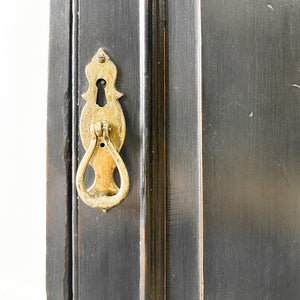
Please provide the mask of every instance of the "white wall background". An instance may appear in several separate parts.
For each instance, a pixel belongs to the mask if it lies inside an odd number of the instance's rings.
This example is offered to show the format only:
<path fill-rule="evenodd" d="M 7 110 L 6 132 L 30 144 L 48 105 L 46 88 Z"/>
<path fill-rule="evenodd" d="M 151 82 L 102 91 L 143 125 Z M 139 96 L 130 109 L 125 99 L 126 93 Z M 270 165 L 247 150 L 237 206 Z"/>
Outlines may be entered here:
<path fill-rule="evenodd" d="M 45 286 L 45 259 L 46 239 L 45 235 L 46 221 L 46 117 L 47 85 L 49 1 L 41 0 L 0 0 L 0 97 L 1 101 L 0 110 L 0 203 L 1 207 L 0 214 L 0 300 L 46 299 Z"/>

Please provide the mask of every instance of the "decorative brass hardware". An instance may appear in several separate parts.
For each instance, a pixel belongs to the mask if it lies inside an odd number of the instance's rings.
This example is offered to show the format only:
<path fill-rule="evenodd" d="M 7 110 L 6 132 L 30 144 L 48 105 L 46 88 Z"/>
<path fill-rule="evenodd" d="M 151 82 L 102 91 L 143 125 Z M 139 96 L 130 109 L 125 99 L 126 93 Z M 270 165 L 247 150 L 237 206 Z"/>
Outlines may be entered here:
<path fill-rule="evenodd" d="M 124 142 L 126 131 L 126 125 L 123 112 L 118 100 L 123 95 L 115 89 L 115 83 L 117 75 L 117 71 L 116 67 L 101 47 L 86 68 L 86 74 L 89 84 L 89 88 L 87 92 L 81 96 L 87 101 L 82 112 L 80 120 L 80 134 L 82 142 L 86 152 L 78 168 L 76 176 L 76 185 L 79 196 L 89 206 L 100 209 L 107 210 L 117 205 L 127 196 L 129 188 L 129 176 L 125 165 L 119 153 Z M 105 90 L 105 94 L 107 102 L 106 106 L 100 107 L 97 103 L 97 94 L 98 90 L 96 84 L 99 79 L 106 83 Z M 85 175 L 88 164 L 92 166 L 95 172 L 95 180 L 91 187 L 87 189 L 84 182 Z M 116 184 L 113 177 L 114 170 L 117 166 L 120 176 L 120 189 Z"/>

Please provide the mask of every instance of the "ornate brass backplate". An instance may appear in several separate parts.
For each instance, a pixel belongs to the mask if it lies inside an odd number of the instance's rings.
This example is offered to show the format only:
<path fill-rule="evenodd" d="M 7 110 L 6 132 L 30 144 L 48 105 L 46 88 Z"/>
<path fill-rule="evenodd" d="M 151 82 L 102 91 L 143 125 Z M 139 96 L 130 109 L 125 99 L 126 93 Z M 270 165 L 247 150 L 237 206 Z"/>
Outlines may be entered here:
<path fill-rule="evenodd" d="M 81 96 L 87 101 L 82 112 L 80 120 L 80 134 L 82 142 L 86 152 L 77 170 L 76 183 L 78 193 L 81 199 L 89 206 L 105 210 L 109 209 L 119 204 L 127 195 L 129 188 L 129 176 L 125 165 L 119 153 L 124 142 L 126 130 L 125 118 L 118 99 L 123 95 L 115 89 L 115 83 L 117 76 L 117 71 L 116 67 L 101 47 L 86 68 L 86 74 L 89 84 L 89 88 L 87 92 Z M 96 84 L 99 79 L 106 83 L 105 90 L 105 94 L 107 102 L 106 106 L 100 107 L 97 103 L 97 95 L 98 89 Z M 95 174 L 95 180 L 91 187 L 87 189 L 84 182 L 85 173 L 89 163 L 93 167 Z M 113 173 L 117 166 L 120 176 L 120 187 L 117 186 L 114 180 Z"/>

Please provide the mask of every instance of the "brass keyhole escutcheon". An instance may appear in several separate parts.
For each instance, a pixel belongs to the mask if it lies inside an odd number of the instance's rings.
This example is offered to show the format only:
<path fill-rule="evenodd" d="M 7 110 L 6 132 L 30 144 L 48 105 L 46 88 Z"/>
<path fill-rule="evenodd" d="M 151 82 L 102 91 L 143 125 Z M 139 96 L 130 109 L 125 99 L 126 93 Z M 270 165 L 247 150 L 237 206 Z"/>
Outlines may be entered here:
<path fill-rule="evenodd" d="M 89 84 L 89 90 L 81 96 L 86 100 L 80 119 L 80 134 L 82 143 L 86 152 L 79 165 L 76 177 L 76 185 L 79 196 L 85 203 L 91 207 L 106 210 L 111 208 L 117 205 L 127 196 L 129 188 L 129 176 L 125 165 L 119 153 L 124 142 L 126 131 L 126 125 L 124 115 L 120 104 L 118 100 L 123 95 L 115 89 L 115 84 L 117 76 L 117 71 L 116 67 L 101 47 L 86 68 L 86 74 Z M 85 173 L 89 163 L 95 171 L 95 178 L 94 182 L 90 188 L 86 188 L 84 181 Z M 120 187 L 116 186 L 113 175 L 116 166 L 120 175 Z M 99 88 L 105 89 L 101 96 L 105 96 L 106 103 L 102 102 L 103 106 L 98 104 Z"/>

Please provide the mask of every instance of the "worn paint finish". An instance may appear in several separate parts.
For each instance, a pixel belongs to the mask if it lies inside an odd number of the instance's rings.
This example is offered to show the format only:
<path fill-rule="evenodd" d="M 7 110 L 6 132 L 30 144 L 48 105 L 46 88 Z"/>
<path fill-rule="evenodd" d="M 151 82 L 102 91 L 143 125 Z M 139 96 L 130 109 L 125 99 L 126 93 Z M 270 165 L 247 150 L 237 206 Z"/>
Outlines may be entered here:
<path fill-rule="evenodd" d="M 70 213 L 71 209 L 71 183 L 70 181 L 72 156 L 71 149 L 71 103 L 69 77 L 69 64 L 70 46 L 69 42 L 70 34 L 70 1 L 51 0 L 50 34 L 49 47 L 48 108 L 47 109 L 47 247 L 46 270 L 47 292 L 47 299 L 51 300 L 64 299 L 71 299 L 72 291 L 72 252 L 71 217 Z"/>
<path fill-rule="evenodd" d="M 293 300 L 300 299 L 300 184 L 300 120 L 299 89 L 293 85 L 299 85 L 300 47 L 300 1 L 287 0 L 279 1 L 233 0 L 229 1 L 209 0 L 202 0 L 203 74 L 203 164 L 204 186 L 204 265 L 205 299 L 272 299 Z"/>
<path fill-rule="evenodd" d="M 52 47 L 49 100 L 48 209 L 48 241 L 47 276 L 49 299 L 144 299 L 197 299 L 201 297 L 202 270 L 201 167 L 203 163 L 204 245 L 204 259 L 205 299 L 299 299 L 300 264 L 299 173 L 300 142 L 299 80 L 300 50 L 299 1 L 202 1 L 203 99 L 203 160 L 201 160 L 201 105 L 199 59 L 199 2 L 161 1 L 144 3 L 146 9 L 140 10 L 140 1 L 110 1 L 82 0 L 73 17 L 78 16 L 78 44 L 72 61 L 74 70 L 77 63 L 80 72 L 73 71 L 73 80 L 79 84 L 73 87 L 73 114 L 75 121 L 77 104 L 81 112 L 85 103 L 79 95 L 88 89 L 86 79 L 80 76 L 97 47 L 105 45 L 119 68 L 119 88 L 125 95 L 122 105 L 127 122 L 127 138 L 121 152 L 132 180 L 132 186 L 127 198 L 121 205 L 105 214 L 79 203 L 77 211 L 76 192 L 73 196 L 74 248 L 70 244 L 70 191 L 69 142 L 69 111 L 68 64 L 67 21 L 59 18 L 62 6 L 56 6 L 57 1 L 52 1 L 57 20 L 52 25 Z M 76 164 L 78 148 L 80 158 L 86 150 L 74 140 L 72 162 Z M 71 292 L 70 248 L 73 252 L 73 296 Z M 141 10 L 149 28 L 138 27 Z M 77 137 L 78 132 L 74 121 L 73 137 Z M 89 173 L 87 181 L 93 182 L 94 176 Z M 139 46 L 140 38 L 145 38 L 144 44 Z"/>
<path fill-rule="evenodd" d="M 201 43 L 200 9 L 199 0 L 189 1 L 172 0 L 167 2 L 167 19 L 168 25 L 167 29 L 168 53 L 168 96 L 166 108 L 166 128 L 167 142 L 166 146 L 167 168 L 167 291 L 167 299 L 187 299 L 191 300 L 202 299 L 202 222 L 201 157 L 201 72 L 200 68 L 201 56 Z"/>
<path fill-rule="evenodd" d="M 118 75 L 116 83 L 117 90 L 125 95 L 120 100 L 126 121 L 126 137 L 120 153 L 127 168 L 131 184 L 129 192 L 125 200 L 119 205 L 105 213 L 85 205 L 82 201 L 78 201 L 78 235 L 77 248 L 73 250 L 78 252 L 77 285 L 79 299 L 123 299 L 125 294 L 128 299 L 138 299 L 140 292 L 140 176 L 141 135 L 140 130 L 140 104 L 139 95 L 140 91 L 139 58 L 139 33 L 138 29 L 139 9 L 139 1 L 125 0 L 102 1 L 96 0 L 81 0 L 79 4 L 78 45 L 78 51 L 76 55 L 78 63 L 78 92 L 76 100 L 81 114 L 86 102 L 80 95 L 88 90 L 89 86 L 84 74 L 86 66 L 95 54 L 95 50 L 102 47 L 118 68 Z M 86 186 L 93 184 L 94 175 L 91 169 L 87 169 Z M 77 147 L 79 151 L 78 156 L 83 157 L 85 150 L 80 143 Z"/>
<path fill-rule="evenodd" d="M 68 143 L 68 151 L 66 157 L 71 157 L 68 167 L 68 174 L 62 171 L 64 164 L 56 157 L 55 164 L 59 166 L 63 179 L 54 172 L 48 173 L 50 181 L 57 180 L 51 187 L 56 194 L 55 208 L 50 207 L 48 214 L 56 214 L 56 227 L 51 227 L 52 222 L 48 220 L 48 232 L 54 237 L 52 242 L 60 244 L 64 226 L 59 226 L 61 221 L 68 230 L 65 236 L 68 243 L 62 244 L 70 260 L 63 261 L 60 247 L 53 247 L 48 253 L 48 262 L 58 262 L 48 268 L 48 290 L 55 295 L 53 299 L 136 299 L 164 299 L 166 295 L 165 240 L 166 236 L 165 225 L 166 174 L 165 135 L 166 76 L 165 9 L 165 1 L 150 2 L 144 1 L 124 1 L 114 0 L 109 2 L 92 0 L 66 2 L 52 0 L 52 24 L 59 24 L 57 19 L 62 18 L 67 24 L 71 35 L 65 35 L 63 30 L 52 32 L 52 39 L 65 42 L 64 51 L 68 52 L 62 65 L 67 76 L 59 77 L 57 69 L 51 70 L 52 81 L 49 93 L 59 94 L 57 98 L 49 98 L 49 105 L 56 103 L 58 108 L 49 114 L 49 118 L 57 121 L 57 112 L 63 105 L 59 96 L 61 86 L 68 86 L 66 104 L 68 125 L 64 141 Z M 131 188 L 126 199 L 121 205 L 106 213 L 90 208 L 79 201 L 75 186 L 75 176 L 79 157 L 84 156 L 85 150 L 79 142 L 79 116 L 85 103 L 79 95 L 88 89 L 87 82 L 82 75 L 95 50 L 105 45 L 105 51 L 111 56 L 118 67 L 118 77 L 117 86 L 125 95 L 122 99 L 122 106 L 127 124 L 126 138 L 121 153 L 131 178 Z M 61 53 L 51 49 L 51 55 L 57 60 L 55 66 L 60 66 Z M 51 138 L 61 132 L 62 125 L 58 121 L 54 130 L 50 131 Z M 87 184 L 92 184 L 94 177 L 90 169 L 87 169 Z M 61 284 L 61 277 L 67 294 L 62 294 L 56 284 Z M 65 20 L 66 14 L 61 13 L 64 6 L 72 15 L 70 19 Z M 57 147 L 52 145 L 52 153 L 58 152 Z M 59 187 L 66 184 L 67 189 L 63 192 Z M 63 209 L 66 204 L 61 198 L 67 199 L 67 210 Z M 65 268 L 62 277 L 60 270 Z M 58 9 L 53 5 L 58 3 Z"/>

